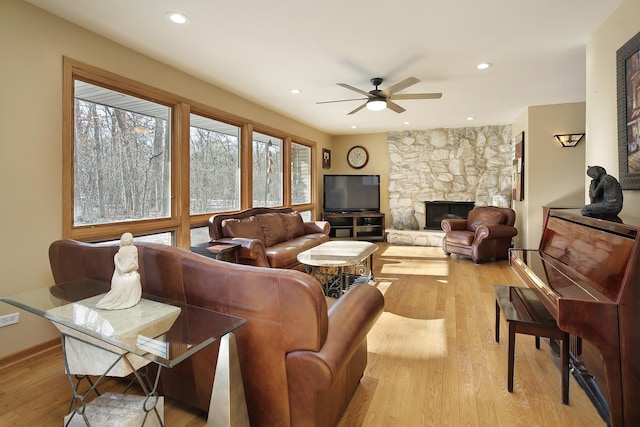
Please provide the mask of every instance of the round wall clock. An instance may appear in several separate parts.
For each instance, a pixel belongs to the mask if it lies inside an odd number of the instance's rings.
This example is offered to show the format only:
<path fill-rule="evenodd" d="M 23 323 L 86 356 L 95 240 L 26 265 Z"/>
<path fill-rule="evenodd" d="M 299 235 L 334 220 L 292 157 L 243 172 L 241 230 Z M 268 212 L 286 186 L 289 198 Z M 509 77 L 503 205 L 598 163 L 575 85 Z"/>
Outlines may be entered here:
<path fill-rule="evenodd" d="M 367 163 L 369 158 L 367 150 L 361 146 L 354 146 L 348 151 L 347 158 L 348 164 L 353 168 L 358 169 L 363 168 Z"/>

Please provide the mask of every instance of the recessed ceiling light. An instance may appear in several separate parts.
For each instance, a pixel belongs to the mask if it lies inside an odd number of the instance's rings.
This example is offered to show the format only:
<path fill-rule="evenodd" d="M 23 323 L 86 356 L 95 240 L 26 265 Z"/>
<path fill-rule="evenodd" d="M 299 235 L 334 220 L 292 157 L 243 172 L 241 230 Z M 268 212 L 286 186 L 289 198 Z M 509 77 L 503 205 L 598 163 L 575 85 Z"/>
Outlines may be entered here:
<path fill-rule="evenodd" d="M 301 90 L 299 89 L 290 89 L 290 93 L 295 94 L 300 94 L 301 92 Z"/>
<path fill-rule="evenodd" d="M 356 125 L 352 125 L 351 128 L 352 129 L 357 129 L 357 126 Z"/>
<path fill-rule="evenodd" d="M 471 116 L 469 116 L 465 119 L 469 121 L 475 120 L 475 117 Z"/>
<path fill-rule="evenodd" d="M 189 18 L 187 16 L 177 12 L 170 12 L 166 14 L 167 19 L 168 19 L 172 22 L 178 24 L 185 24 L 189 22 Z"/>
<path fill-rule="evenodd" d="M 411 123 L 409 121 L 405 121 L 404 124 L 404 125 L 408 125 Z"/>
<path fill-rule="evenodd" d="M 477 69 L 480 70 L 484 70 L 489 68 L 493 65 L 491 63 L 485 62 L 486 63 L 481 63 L 476 66 Z"/>

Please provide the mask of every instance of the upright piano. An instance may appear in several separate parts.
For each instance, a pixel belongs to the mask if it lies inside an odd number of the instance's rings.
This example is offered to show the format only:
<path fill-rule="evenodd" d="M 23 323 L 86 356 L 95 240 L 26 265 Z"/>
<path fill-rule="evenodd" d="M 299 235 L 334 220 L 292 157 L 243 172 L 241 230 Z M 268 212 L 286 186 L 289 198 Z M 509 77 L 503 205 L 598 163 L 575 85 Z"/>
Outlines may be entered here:
<path fill-rule="evenodd" d="M 542 302 L 556 320 L 559 328 L 584 340 L 599 353 L 604 374 L 605 391 L 601 394 L 608 404 L 607 413 L 609 424 L 615 427 L 640 426 L 640 257 L 639 226 L 625 223 L 618 217 L 608 220 L 583 216 L 578 209 L 544 209 L 543 233 L 538 250 L 512 249 L 509 256 L 510 265 L 526 285 L 534 289 Z M 579 356 L 572 354 L 572 361 L 581 363 Z M 589 367 L 581 366 L 585 372 Z"/>

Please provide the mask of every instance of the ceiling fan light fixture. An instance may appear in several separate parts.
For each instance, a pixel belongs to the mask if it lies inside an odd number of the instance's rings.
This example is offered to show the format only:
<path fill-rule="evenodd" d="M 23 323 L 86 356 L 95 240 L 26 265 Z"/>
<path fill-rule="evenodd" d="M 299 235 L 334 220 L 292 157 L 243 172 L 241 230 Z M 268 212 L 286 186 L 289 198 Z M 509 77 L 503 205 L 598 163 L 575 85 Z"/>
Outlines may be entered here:
<path fill-rule="evenodd" d="M 366 108 L 371 111 L 380 111 L 384 110 L 387 106 L 387 104 L 385 100 L 375 99 L 368 101 L 366 105 Z"/>

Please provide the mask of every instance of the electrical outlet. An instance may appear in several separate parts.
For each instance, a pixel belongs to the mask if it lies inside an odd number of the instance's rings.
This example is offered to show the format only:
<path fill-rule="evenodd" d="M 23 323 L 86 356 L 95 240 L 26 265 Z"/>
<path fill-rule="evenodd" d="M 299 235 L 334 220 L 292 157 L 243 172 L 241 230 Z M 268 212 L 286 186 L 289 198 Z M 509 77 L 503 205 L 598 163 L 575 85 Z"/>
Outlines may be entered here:
<path fill-rule="evenodd" d="M 0 327 L 2 327 L 18 323 L 19 321 L 19 313 L 17 312 L 15 313 L 8 314 L 6 315 L 0 316 Z"/>

